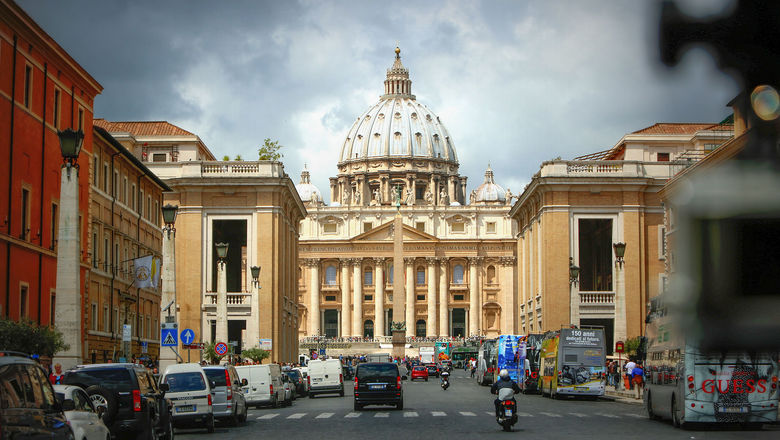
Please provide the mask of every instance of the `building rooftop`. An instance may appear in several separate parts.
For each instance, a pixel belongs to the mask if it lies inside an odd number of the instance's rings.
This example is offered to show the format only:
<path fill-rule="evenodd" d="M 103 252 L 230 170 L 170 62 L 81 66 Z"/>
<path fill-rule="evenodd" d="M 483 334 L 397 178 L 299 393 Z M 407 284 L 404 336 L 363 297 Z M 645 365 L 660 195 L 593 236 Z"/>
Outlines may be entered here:
<path fill-rule="evenodd" d="M 109 132 L 127 132 L 137 137 L 140 136 L 195 136 L 194 134 L 166 121 L 134 121 L 114 122 L 99 118 L 94 118 L 94 125 L 98 126 Z"/>

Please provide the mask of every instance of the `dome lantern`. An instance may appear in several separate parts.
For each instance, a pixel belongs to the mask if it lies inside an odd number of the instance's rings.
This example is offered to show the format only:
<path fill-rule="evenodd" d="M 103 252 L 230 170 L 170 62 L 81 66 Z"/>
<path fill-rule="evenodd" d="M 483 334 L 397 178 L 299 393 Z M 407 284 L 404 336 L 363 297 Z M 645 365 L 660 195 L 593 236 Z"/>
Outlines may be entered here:
<path fill-rule="evenodd" d="M 400 48 L 396 46 L 395 53 L 395 60 L 392 67 L 387 69 L 386 80 L 384 81 L 385 89 L 385 94 L 381 96 L 381 99 L 400 98 L 404 98 L 415 99 L 415 96 L 411 94 L 411 81 L 409 78 L 409 71 L 402 64 L 400 56 Z"/>

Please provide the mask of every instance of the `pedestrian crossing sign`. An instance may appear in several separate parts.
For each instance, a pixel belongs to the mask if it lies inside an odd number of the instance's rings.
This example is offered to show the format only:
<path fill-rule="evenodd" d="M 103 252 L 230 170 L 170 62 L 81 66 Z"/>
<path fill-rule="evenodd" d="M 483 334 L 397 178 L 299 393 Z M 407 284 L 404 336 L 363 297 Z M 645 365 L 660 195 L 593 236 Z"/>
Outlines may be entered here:
<path fill-rule="evenodd" d="M 160 346 L 178 346 L 177 337 L 177 330 L 174 328 L 169 329 L 164 327 L 161 331 L 161 336 L 160 340 L 161 340 Z"/>

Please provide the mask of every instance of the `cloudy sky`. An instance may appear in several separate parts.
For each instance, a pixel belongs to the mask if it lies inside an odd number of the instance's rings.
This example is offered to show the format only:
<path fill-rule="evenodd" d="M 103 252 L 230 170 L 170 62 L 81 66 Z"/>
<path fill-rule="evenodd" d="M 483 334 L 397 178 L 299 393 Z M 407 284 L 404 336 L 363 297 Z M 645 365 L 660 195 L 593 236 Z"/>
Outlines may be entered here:
<path fill-rule="evenodd" d="M 284 144 L 284 166 L 296 183 L 304 162 L 309 163 L 313 181 L 328 199 L 328 177 L 337 175 L 336 164 L 341 145 L 354 120 L 378 100 L 387 68 L 392 65 L 396 43 L 400 44 L 403 64 L 409 69 L 416 98 L 437 113 L 452 136 L 461 164 L 461 174 L 469 177 L 469 191 L 481 183 L 485 167 L 491 162 L 498 183 L 517 194 L 545 160 L 560 156 L 564 159 L 612 147 L 623 135 L 658 122 L 719 122 L 730 113 L 725 104 L 738 92 L 735 80 L 719 71 L 707 51 L 693 49 L 676 69 L 668 69 L 657 62 L 657 7 L 653 1 L 378 1 L 298 1 L 75 0 L 63 1 L 17 0 L 22 7 L 106 88 L 96 100 L 95 115 L 112 121 L 167 120 L 200 136 L 217 157 L 240 154 L 244 159 L 255 159 L 257 148 L 267 136 Z M 701 15 L 715 11 L 724 1 L 677 0 L 685 10 Z"/>

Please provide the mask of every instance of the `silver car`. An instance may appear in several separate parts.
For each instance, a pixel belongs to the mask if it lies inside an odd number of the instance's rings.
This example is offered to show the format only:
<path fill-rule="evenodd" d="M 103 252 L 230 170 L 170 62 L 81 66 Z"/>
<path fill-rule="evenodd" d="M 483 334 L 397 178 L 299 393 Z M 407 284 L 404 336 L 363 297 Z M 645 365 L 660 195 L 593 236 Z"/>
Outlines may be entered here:
<path fill-rule="evenodd" d="M 240 379 L 234 367 L 230 365 L 224 365 L 220 366 L 205 366 L 203 369 L 209 379 L 216 385 L 212 388 L 213 394 L 213 414 L 215 419 L 228 421 L 235 426 L 246 421 L 248 408 L 247 407 L 245 397 L 242 390 L 242 386 L 246 384 L 245 380 Z"/>
<path fill-rule="evenodd" d="M 94 440 L 111 440 L 109 429 L 105 426 L 101 417 L 103 409 L 97 410 L 93 405 L 89 397 L 84 390 L 77 386 L 67 385 L 53 385 L 57 400 L 60 401 L 63 407 L 65 416 L 74 434 L 75 438 L 79 439 Z"/>

